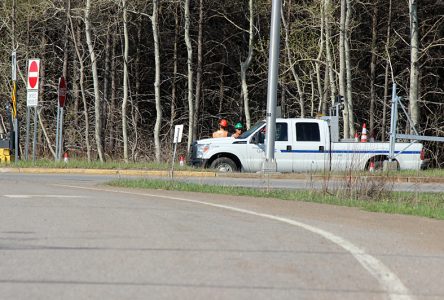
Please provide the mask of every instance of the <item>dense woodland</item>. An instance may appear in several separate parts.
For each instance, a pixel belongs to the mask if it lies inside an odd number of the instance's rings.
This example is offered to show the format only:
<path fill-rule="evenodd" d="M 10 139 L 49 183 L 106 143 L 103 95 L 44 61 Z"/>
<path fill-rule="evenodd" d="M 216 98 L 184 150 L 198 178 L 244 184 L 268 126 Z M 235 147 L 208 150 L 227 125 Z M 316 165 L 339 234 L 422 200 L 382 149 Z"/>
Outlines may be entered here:
<path fill-rule="evenodd" d="M 185 140 L 179 148 L 184 155 L 193 139 L 207 137 L 216 129 L 219 118 L 225 118 L 232 124 L 241 120 L 247 127 L 264 118 L 266 109 L 271 0 L 0 0 L 0 113 L 4 120 L 0 130 L 8 130 L 5 108 L 11 97 L 11 52 L 16 49 L 18 66 L 17 112 L 21 122 L 21 149 L 24 145 L 26 110 L 26 65 L 29 58 L 41 58 L 37 145 L 39 158 L 54 156 L 57 106 L 57 83 L 62 74 L 67 79 L 69 92 L 65 111 L 63 148 L 74 155 L 92 160 L 165 161 L 169 159 L 174 125 L 185 124 Z M 320 113 L 327 114 L 336 95 L 343 95 L 345 102 L 341 123 L 343 138 L 351 138 L 365 121 L 369 133 L 377 140 L 388 140 L 392 83 L 396 82 L 409 115 L 420 135 L 444 136 L 444 0 L 367 0 L 282 0 L 280 72 L 277 101 L 284 117 L 313 117 Z M 427 141 L 428 155 L 438 167 L 444 163 L 444 145 Z M 400 113 L 400 131 L 412 132 L 405 115 Z"/>

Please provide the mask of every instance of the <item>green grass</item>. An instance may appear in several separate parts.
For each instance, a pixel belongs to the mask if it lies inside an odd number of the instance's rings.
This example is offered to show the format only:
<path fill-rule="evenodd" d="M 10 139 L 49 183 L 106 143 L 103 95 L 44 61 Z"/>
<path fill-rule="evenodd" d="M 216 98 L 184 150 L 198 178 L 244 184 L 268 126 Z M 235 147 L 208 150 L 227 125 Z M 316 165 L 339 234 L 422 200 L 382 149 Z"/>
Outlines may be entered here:
<path fill-rule="evenodd" d="M 86 160 L 80 160 L 70 159 L 68 163 L 64 163 L 63 161 L 57 162 L 51 160 L 47 160 L 41 159 L 34 162 L 30 161 L 18 161 L 17 163 L 13 162 L 7 165 L 8 167 L 19 168 L 30 168 L 34 167 L 49 168 L 68 168 L 101 169 L 120 169 L 153 170 L 171 170 L 171 164 L 163 163 L 148 162 L 142 163 L 138 163 L 132 162 L 126 163 L 122 161 L 109 161 L 101 163 L 100 161 L 93 161 L 89 162 Z M 174 166 L 175 170 L 188 170 L 186 171 L 197 170 L 189 166 L 185 166 L 181 167 L 177 164 Z"/>
<path fill-rule="evenodd" d="M 311 202 L 360 208 L 368 211 L 401 214 L 419 216 L 444 220 L 444 193 L 420 193 L 398 192 L 385 192 L 383 197 L 377 199 L 349 197 L 342 195 L 338 190 L 334 193 L 327 193 L 312 190 L 308 191 L 304 190 L 271 189 L 272 190 L 253 188 L 222 186 L 178 182 L 176 181 L 140 179 L 121 179 L 107 183 L 112 186 L 134 188 L 155 189 L 222 194 L 241 196 L 271 198 L 283 200 Z"/>

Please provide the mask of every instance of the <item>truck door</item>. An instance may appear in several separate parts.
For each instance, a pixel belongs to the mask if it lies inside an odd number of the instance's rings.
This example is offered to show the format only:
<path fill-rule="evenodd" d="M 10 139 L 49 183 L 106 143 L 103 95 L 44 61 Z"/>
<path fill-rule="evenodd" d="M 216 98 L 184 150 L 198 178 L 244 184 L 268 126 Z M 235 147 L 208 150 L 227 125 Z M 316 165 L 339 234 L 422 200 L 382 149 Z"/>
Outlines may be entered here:
<path fill-rule="evenodd" d="M 294 143 L 294 147 L 293 151 L 294 155 L 293 166 L 293 171 L 296 172 L 306 171 L 311 172 L 322 171 L 329 168 L 329 160 L 328 145 L 325 145 L 326 137 L 325 132 L 321 132 L 320 127 L 318 122 L 310 122 L 305 120 L 303 121 L 296 121 L 293 126 L 294 126 L 295 134 L 293 135 Z"/>
<path fill-rule="evenodd" d="M 277 165 L 277 172 L 292 172 L 293 156 L 295 155 L 292 153 L 291 128 L 287 121 L 280 121 L 276 123 L 275 150 L 275 158 Z M 247 146 L 248 147 L 247 151 L 249 159 L 249 169 L 253 172 L 261 170 L 265 157 L 265 136 L 266 126 L 264 125 L 261 129 L 256 132 L 250 140 Z"/>

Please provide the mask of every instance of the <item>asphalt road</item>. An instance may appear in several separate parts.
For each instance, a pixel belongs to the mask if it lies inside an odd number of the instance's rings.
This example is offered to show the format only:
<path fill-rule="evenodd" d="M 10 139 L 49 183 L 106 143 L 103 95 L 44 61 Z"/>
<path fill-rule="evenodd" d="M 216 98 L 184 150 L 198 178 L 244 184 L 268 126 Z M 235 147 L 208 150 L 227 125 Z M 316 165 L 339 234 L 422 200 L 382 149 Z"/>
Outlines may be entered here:
<path fill-rule="evenodd" d="M 362 212 L 356 209 L 308 203 L 178 192 L 129 190 L 112 188 L 100 185 L 110 177 L 102 176 L 0 174 L 0 181 L 3 187 L 0 193 L 0 299 L 281 299 L 444 299 L 444 222 L 415 217 Z"/>

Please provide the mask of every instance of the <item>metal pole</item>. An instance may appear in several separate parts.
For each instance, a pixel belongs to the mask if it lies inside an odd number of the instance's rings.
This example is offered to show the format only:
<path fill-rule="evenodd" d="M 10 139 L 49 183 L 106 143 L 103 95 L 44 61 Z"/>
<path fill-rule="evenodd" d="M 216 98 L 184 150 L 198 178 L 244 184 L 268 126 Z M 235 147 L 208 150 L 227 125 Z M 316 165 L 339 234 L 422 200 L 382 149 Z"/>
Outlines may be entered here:
<path fill-rule="evenodd" d="M 394 160 L 395 145 L 396 139 L 397 113 L 398 101 L 398 98 L 396 90 L 396 83 L 394 83 L 392 89 L 392 96 L 391 115 L 390 136 L 389 158 L 390 162 Z"/>
<path fill-rule="evenodd" d="M 178 137 L 180 129 L 178 128 L 177 128 L 175 133 L 173 143 L 174 143 L 174 147 L 172 160 L 171 171 L 171 177 L 173 180 L 173 175 L 175 159 L 177 146 L 178 141 Z"/>
<path fill-rule="evenodd" d="M 26 134 L 25 151 L 25 160 L 28 161 L 29 147 L 29 141 L 30 123 L 30 107 L 28 106 L 27 105 L 26 123 Z"/>
<path fill-rule="evenodd" d="M 56 138 L 55 155 L 55 161 L 59 161 L 60 160 L 59 155 L 59 135 L 60 117 L 60 107 L 58 103 L 57 108 L 57 114 L 56 131 Z"/>
<path fill-rule="evenodd" d="M 33 143 L 33 161 L 35 161 L 36 157 L 36 149 L 37 131 L 37 106 L 35 106 L 34 109 L 34 126 Z"/>
<path fill-rule="evenodd" d="M 272 0 L 272 7 L 271 24 L 270 35 L 269 64 L 267 95 L 267 106 L 266 121 L 267 125 L 266 138 L 267 139 L 266 144 L 265 159 L 262 170 L 264 172 L 274 172 L 278 169 L 274 158 L 275 144 L 276 118 L 277 91 L 279 63 L 280 45 L 280 38 L 281 6 L 282 8 L 281 0 Z"/>
<path fill-rule="evenodd" d="M 15 145 L 15 163 L 19 162 L 18 161 L 19 151 L 19 125 L 17 117 L 14 120 L 14 129 Z"/>
<path fill-rule="evenodd" d="M 59 139 L 59 155 L 58 159 L 61 160 L 61 159 L 62 153 L 61 155 L 62 150 L 63 142 L 62 144 L 63 138 L 63 125 L 64 111 L 63 107 L 61 107 L 60 112 L 60 126 L 59 124 L 60 130 Z"/>

